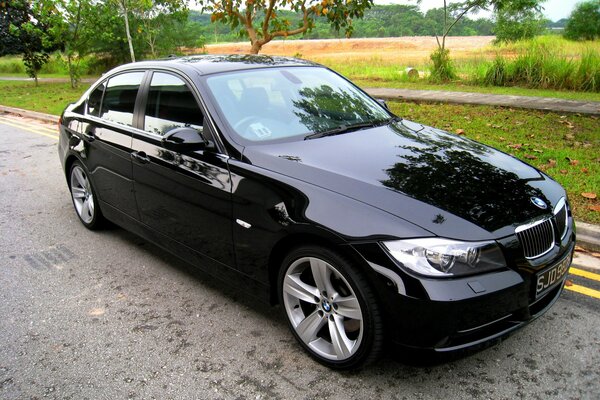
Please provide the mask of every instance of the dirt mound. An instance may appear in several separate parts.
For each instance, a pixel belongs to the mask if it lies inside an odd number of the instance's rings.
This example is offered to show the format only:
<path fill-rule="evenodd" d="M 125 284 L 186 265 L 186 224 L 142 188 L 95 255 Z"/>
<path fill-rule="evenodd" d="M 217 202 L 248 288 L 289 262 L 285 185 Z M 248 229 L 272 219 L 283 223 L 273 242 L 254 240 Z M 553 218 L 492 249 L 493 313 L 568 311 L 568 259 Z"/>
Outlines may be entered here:
<path fill-rule="evenodd" d="M 263 47 L 261 54 L 289 56 L 300 56 L 304 58 L 320 60 L 326 59 L 353 58 L 359 58 L 363 59 L 367 56 L 374 56 L 384 59 L 397 59 L 421 61 L 427 59 L 432 50 L 437 46 L 435 37 L 398 37 L 396 38 L 362 38 L 340 39 L 292 40 L 279 40 L 270 42 Z M 490 44 L 494 38 L 493 36 L 471 36 L 467 37 L 447 37 L 447 46 L 451 51 L 454 57 L 460 58 L 462 54 L 471 53 L 475 50 L 482 50 Z M 205 46 L 209 54 L 231 54 L 248 53 L 250 49 L 249 41 L 233 43 L 213 44 Z"/>

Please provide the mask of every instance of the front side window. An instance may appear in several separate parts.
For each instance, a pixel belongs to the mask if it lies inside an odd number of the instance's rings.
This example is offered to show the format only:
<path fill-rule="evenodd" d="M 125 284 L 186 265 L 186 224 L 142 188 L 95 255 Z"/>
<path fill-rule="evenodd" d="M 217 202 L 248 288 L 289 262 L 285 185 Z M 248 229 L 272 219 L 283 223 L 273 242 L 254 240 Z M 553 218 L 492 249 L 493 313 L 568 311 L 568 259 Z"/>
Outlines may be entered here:
<path fill-rule="evenodd" d="M 304 136 L 314 133 L 322 133 L 350 126 L 376 124 L 389 119 L 390 115 L 381 105 L 363 93 L 353 85 L 336 74 L 324 68 L 316 67 L 289 67 L 285 68 L 273 68 L 226 73 L 208 77 L 206 83 L 222 115 L 235 133 L 245 139 L 253 142 Z"/>
<path fill-rule="evenodd" d="M 177 127 L 190 126 L 201 131 L 203 123 L 203 115 L 198 105 L 194 96 L 183 80 L 173 75 L 159 72 L 155 72 L 152 77 L 146 108 L 144 124 L 144 130 L 162 136 L 169 131 Z"/>
<path fill-rule="evenodd" d="M 87 101 L 87 110 L 88 114 L 94 116 L 98 117 L 100 114 L 102 99 L 106 86 L 106 82 L 107 81 L 103 82 L 97 87 L 94 90 L 90 95 Z"/>
<path fill-rule="evenodd" d="M 133 116 L 136 98 L 144 73 L 141 72 L 128 73 L 120 74 L 109 79 L 107 85 L 102 103 L 102 107 L 100 117 L 109 121 L 129 126 L 133 126 Z"/>

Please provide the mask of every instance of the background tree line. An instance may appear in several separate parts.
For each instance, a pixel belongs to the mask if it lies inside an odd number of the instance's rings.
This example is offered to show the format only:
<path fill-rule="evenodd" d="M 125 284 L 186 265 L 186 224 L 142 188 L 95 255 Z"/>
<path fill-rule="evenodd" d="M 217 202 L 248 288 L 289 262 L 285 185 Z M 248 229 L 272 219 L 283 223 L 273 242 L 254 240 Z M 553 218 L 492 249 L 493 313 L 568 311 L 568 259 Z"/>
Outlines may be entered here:
<path fill-rule="evenodd" d="M 189 13 L 186 0 L 12 0 L 0 2 L 0 55 L 22 55 L 27 73 L 34 79 L 51 54 L 60 54 L 67 65 L 73 87 L 77 84 L 82 70 L 102 72 L 113 66 L 138 59 L 155 58 L 174 52 L 178 47 L 185 46 L 190 47 L 203 46 L 202 35 L 198 30 L 198 25 L 189 20 Z"/>
<path fill-rule="evenodd" d="M 375 5 L 369 9 L 365 10 L 364 17 L 352 21 L 353 28 L 352 37 L 363 37 L 367 38 L 382 37 L 421 36 L 431 36 L 443 22 L 443 8 L 437 8 L 422 12 L 417 5 Z M 198 30 L 207 42 L 223 42 L 240 41 L 244 34 L 243 27 L 233 28 L 229 24 L 220 23 L 211 24 L 211 15 L 192 9 L 189 14 L 190 21 L 198 26 Z M 495 23 L 491 18 L 481 18 L 473 19 L 468 17 L 461 20 L 451 33 L 455 36 L 493 35 Z M 334 30 L 325 18 L 317 17 L 311 30 L 301 35 L 286 38 L 289 39 L 321 39 L 345 37 L 345 32 Z M 279 14 L 289 20 L 292 26 L 300 25 L 302 15 L 290 11 L 282 10 Z"/>
<path fill-rule="evenodd" d="M 499 40 L 508 41 L 532 37 L 543 32 L 550 23 L 542 17 L 539 0 L 467 0 L 462 3 L 454 3 L 423 12 L 416 5 L 373 5 L 372 0 L 321 0 L 72 0 L 12 0 L 0 2 L 0 55 L 21 54 L 27 71 L 34 78 L 52 53 L 58 54 L 67 65 L 73 87 L 77 84 L 82 70 L 102 72 L 115 65 L 144 58 L 156 58 L 179 52 L 183 47 L 201 49 L 206 42 L 238 41 L 250 36 L 253 51 L 257 53 L 265 42 L 275 39 L 362 37 L 437 36 L 440 57 L 444 57 L 445 36 L 496 35 Z M 593 39 L 600 36 L 600 0 L 589 0 L 578 5 L 570 19 L 554 23 L 553 28 L 561 23 L 566 26 L 566 36 L 573 39 Z M 492 18 L 471 18 L 468 13 L 483 9 L 494 10 Z M 203 12 L 189 9 L 191 4 L 203 6 Z"/>

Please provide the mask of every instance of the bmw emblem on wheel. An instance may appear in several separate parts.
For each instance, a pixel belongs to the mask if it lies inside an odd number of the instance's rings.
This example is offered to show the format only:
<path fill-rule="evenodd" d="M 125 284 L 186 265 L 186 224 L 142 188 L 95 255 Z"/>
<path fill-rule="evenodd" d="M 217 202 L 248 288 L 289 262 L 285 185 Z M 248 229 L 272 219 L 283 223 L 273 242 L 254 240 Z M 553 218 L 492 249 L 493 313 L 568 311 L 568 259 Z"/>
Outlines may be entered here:
<path fill-rule="evenodd" d="M 534 205 L 541 209 L 545 209 L 547 208 L 547 204 L 541 199 L 537 197 L 531 197 L 531 200 Z"/>

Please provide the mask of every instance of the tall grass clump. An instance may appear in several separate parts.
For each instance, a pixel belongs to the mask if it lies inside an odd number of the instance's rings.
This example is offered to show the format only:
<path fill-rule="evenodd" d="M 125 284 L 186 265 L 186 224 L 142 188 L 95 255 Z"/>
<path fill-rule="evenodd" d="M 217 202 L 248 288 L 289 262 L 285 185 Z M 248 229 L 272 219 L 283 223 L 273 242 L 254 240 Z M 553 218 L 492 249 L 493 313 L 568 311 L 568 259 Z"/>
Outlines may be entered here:
<path fill-rule="evenodd" d="M 579 67 L 576 72 L 577 79 L 580 83 L 582 90 L 587 91 L 600 92 L 600 52 L 589 50 L 582 55 L 579 65 Z"/>
<path fill-rule="evenodd" d="M 480 84 L 498 86 L 520 86 L 533 88 L 600 92 L 600 51 L 591 46 L 581 48 L 568 47 L 560 48 L 561 40 L 552 40 L 545 38 L 524 41 L 515 45 L 510 49 L 502 49 L 502 53 L 498 53 L 494 61 L 486 63 L 484 68 L 471 78 L 474 82 Z"/>
<path fill-rule="evenodd" d="M 478 72 L 478 74 L 484 75 L 480 79 L 485 85 L 496 86 L 505 86 L 506 82 L 507 69 L 506 62 L 505 58 L 498 55 L 490 66 Z"/>
<path fill-rule="evenodd" d="M 447 82 L 455 79 L 458 77 L 454 66 L 450 58 L 448 49 L 441 48 L 437 48 L 430 56 L 433 63 L 429 79 L 434 82 Z"/>

